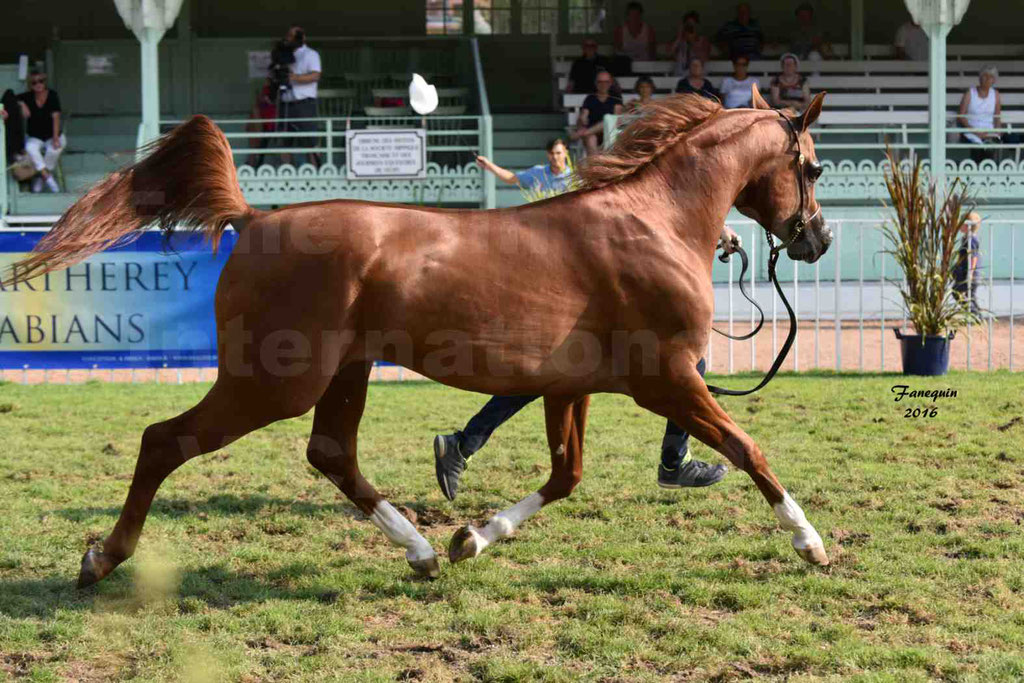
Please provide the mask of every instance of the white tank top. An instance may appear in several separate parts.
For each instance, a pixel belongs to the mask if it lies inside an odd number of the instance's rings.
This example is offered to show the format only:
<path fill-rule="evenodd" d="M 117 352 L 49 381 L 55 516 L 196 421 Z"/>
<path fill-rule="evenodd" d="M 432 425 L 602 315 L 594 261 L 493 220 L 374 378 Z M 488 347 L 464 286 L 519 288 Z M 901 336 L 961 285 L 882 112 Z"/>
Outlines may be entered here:
<path fill-rule="evenodd" d="M 622 49 L 623 53 L 631 58 L 635 61 L 645 61 L 649 59 L 648 47 L 650 40 L 650 27 L 648 23 L 644 21 L 640 34 L 635 37 L 631 34 L 627 25 L 623 24 L 622 29 Z"/>
<path fill-rule="evenodd" d="M 981 98 L 976 87 L 971 87 L 970 92 L 970 101 L 968 105 L 966 118 L 970 128 L 994 128 L 994 119 L 996 100 L 996 89 L 990 87 L 989 92 L 987 97 Z"/>

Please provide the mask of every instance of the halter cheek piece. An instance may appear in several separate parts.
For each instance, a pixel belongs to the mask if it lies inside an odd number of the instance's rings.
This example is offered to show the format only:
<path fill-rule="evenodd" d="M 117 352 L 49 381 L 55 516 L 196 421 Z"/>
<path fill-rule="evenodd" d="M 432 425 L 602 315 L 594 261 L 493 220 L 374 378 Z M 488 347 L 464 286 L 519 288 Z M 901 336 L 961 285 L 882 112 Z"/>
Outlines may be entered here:
<path fill-rule="evenodd" d="M 773 236 L 769 230 L 765 227 L 767 239 L 773 255 L 787 247 L 799 238 L 807 224 L 814 220 L 821 212 L 820 202 L 814 213 L 808 218 L 804 218 L 807 203 L 806 190 L 806 183 L 804 166 L 806 162 L 806 158 L 802 151 L 799 134 L 796 130 L 793 121 L 781 111 L 776 110 L 781 119 L 785 122 L 793 136 L 798 156 L 797 171 L 800 202 L 797 219 L 794 225 L 795 229 L 787 240 L 775 247 Z"/>

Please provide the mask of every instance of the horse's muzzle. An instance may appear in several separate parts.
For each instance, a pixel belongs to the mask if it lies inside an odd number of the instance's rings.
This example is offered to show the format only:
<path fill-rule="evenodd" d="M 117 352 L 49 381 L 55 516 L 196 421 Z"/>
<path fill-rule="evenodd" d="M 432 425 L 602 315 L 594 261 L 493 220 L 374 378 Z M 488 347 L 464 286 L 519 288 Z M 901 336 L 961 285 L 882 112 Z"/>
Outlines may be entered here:
<path fill-rule="evenodd" d="M 833 234 L 819 213 L 805 228 L 799 237 L 787 247 L 787 254 L 790 259 L 802 261 L 809 263 L 815 263 L 827 251 L 833 240 Z"/>

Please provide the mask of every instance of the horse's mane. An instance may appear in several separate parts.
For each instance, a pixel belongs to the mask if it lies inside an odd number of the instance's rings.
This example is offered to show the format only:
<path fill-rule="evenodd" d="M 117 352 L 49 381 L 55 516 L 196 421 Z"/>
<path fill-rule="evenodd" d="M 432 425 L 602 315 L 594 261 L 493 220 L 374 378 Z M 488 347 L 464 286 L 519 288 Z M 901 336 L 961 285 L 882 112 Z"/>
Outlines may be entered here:
<path fill-rule="evenodd" d="M 578 189 L 595 189 L 611 184 L 635 174 L 690 133 L 695 127 L 717 115 L 722 109 L 721 103 L 693 94 L 681 94 L 650 102 L 639 110 L 637 118 L 618 134 L 610 150 L 588 158 L 577 172 Z"/>

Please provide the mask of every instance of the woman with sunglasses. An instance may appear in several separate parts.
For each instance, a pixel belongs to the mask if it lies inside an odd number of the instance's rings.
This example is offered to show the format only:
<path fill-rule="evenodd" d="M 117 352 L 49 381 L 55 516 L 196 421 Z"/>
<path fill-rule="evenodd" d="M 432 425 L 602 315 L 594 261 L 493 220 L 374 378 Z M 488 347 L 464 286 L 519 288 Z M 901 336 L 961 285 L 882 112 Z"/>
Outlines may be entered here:
<path fill-rule="evenodd" d="M 32 180 L 32 191 L 38 193 L 45 186 L 50 192 L 57 193 L 60 189 L 53 175 L 58 160 L 65 147 L 66 141 L 61 131 L 61 105 L 56 91 L 48 89 L 45 74 L 36 72 L 31 75 L 29 81 L 30 90 L 18 96 L 26 126 L 25 149 L 38 174 Z"/>

